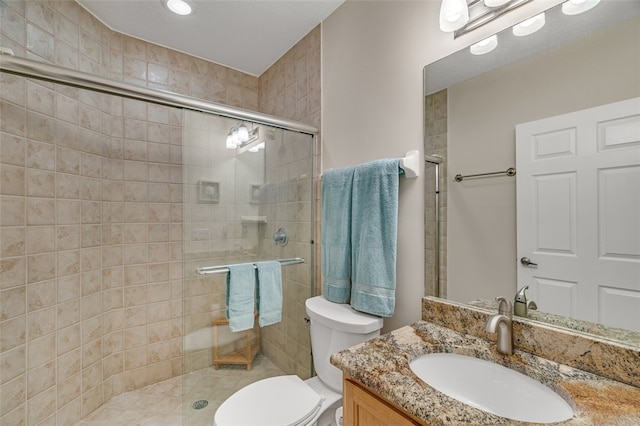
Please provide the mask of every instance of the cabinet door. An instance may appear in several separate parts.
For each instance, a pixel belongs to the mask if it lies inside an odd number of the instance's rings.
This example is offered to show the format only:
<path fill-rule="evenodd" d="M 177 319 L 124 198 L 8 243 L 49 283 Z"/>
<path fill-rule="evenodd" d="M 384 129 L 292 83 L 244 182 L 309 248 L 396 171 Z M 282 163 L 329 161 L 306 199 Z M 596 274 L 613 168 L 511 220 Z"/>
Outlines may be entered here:
<path fill-rule="evenodd" d="M 344 426 L 394 426 L 419 425 L 395 408 L 379 398 L 375 396 L 357 384 L 345 379 L 344 384 L 344 398 L 343 402 L 344 410 Z"/>

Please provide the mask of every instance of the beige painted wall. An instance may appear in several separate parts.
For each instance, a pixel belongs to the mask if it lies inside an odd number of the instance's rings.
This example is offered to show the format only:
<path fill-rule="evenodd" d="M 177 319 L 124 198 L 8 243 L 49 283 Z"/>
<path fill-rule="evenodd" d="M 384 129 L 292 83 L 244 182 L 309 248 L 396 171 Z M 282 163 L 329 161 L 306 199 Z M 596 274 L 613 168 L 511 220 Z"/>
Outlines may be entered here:
<path fill-rule="evenodd" d="M 323 23 L 323 129 L 323 170 L 334 169 L 386 157 L 402 157 L 406 151 L 418 149 L 422 152 L 422 68 L 425 63 L 424 57 L 418 53 L 425 49 L 425 2 L 354 2 L 348 1 Z M 424 255 L 423 181 L 419 179 L 400 179 L 396 315 L 385 320 L 385 331 L 420 319 L 420 299 L 423 295 Z"/>
<path fill-rule="evenodd" d="M 441 32 L 438 28 L 439 0 L 410 1 L 370 1 L 348 0 L 341 7 L 323 22 L 322 39 L 323 116 L 322 125 L 322 170 L 342 167 L 385 157 L 402 156 L 406 150 L 418 149 L 423 154 L 423 117 L 422 72 L 424 66 L 560 2 L 556 0 L 537 0 L 469 35 L 463 36 L 454 41 L 452 35 Z M 401 179 L 398 239 L 397 303 L 395 316 L 385 319 L 384 332 L 420 319 L 420 299 L 424 293 L 424 183 L 422 179 L 410 180 Z"/>

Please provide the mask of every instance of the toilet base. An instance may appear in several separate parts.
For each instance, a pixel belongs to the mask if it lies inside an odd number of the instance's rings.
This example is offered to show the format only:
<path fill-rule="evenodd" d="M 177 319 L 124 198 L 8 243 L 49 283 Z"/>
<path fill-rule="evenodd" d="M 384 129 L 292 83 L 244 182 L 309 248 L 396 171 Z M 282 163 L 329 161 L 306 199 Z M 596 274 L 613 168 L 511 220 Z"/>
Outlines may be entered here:
<path fill-rule="evenodd" d="M 312 423 L 311 426 L 342 426 L 336 422 L 336 414 L 338 409 L 342 407 L 342 401 L 340 400 L 334 404 L 321 414 L 316 423 Z"/>
<path fill-rule="evenodd" d="M 310 426 L 340 426 L 336 424 L 335 417 L 336 410 L 342 406 L 342 395 L 329 388 L 329 387 L 320 380 L 318 376 L 305 380 L 305 383 L 320 395 L 322 395 L 324 399 L 320 412 L 320 415 L 315 422 L 310 423 Z"/>

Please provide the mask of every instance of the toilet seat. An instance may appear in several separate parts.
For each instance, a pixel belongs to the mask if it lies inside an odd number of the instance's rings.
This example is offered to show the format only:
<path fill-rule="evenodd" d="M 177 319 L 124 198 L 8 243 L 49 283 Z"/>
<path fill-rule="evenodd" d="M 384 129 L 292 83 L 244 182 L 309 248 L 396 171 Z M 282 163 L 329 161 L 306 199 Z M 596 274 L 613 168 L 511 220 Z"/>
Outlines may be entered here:
<path fill-rule="evenodd" d="M 296 375 L 288 375 L 264 379 L 253 383 L 241 389 L 226 400 L 215 413 L 214 426 L 297 426 L 304 425 L 320 411 L 324 398 L 315 391 Z"/>

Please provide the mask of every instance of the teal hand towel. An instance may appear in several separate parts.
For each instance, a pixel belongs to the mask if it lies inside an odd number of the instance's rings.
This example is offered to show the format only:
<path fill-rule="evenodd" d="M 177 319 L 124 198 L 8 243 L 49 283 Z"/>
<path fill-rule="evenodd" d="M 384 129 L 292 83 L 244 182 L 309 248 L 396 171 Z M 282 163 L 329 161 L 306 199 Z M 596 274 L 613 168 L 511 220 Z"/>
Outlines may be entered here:
<path fill-rule="evenodd" d="M 386 317 L 393 315 L 395 307 L 397 231 L 399 177 L 399 159 L 383 159 L 364 164 L 357 167 L 354 173 L 353 183 L 351 245 L 352 243 L 352 276 L 351 305 L 356 310 L 375 315 Z"/>
<path fill-rule="evenodd" d="M 351 284 L 351 220 L 352 186 L 355 167 L 326 171 L 322 177 L 322 201 L 321 218 L 322 222 L 321 231 L 322 255 L 323 294 L 327 300 L 337 303 L 348 303 L 350 298 Z"/>
<path fill-rule="evenodd" d="M 256 272 L 253 264 L 229 265 L 229 271 L 227 275 L 226 302 L 226 316 L 229 321 L 229 327 L 232 332 L 236 332 L 251 329 L 254 323 Z"/>
<path fill-rule="evenodd" d="M 259 324 L 262 327 L 277 323 L 282 320 L 282 306 L 283 300 L 282 283 L 281 264 L 277 261 L 256 262 L 258 277 L 258 302 Z"/>

